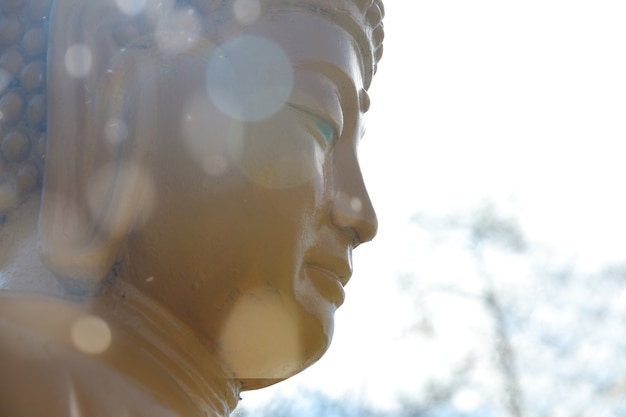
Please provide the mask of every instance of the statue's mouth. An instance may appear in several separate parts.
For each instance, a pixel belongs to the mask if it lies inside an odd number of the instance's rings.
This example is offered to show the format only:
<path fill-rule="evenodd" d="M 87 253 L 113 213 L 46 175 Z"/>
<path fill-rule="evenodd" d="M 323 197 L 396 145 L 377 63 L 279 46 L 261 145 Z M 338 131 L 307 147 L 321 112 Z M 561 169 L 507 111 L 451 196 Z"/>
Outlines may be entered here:
<path fill-rule="evenodd" d="M 317 265 L 308 265 L 306 268 L 306 275 L 320 294 L 338 307 L 342 305 L 345 299 L 344 284 L 339 276 L 331 270 Z"/>

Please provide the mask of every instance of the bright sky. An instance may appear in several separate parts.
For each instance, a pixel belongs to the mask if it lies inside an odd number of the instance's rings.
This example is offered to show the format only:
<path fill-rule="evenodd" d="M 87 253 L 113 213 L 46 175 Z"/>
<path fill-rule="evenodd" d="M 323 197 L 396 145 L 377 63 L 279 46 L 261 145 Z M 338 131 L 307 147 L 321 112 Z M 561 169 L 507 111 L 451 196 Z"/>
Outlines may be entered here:
<path fill-rule="evenodd" d="M 624 146 L 626 135 L 626 2 L 619 0 L 532 0 L 518 1 L 486 0 L 387 0 L 385 54 L 371 90 L 372 110 L 368 117 L 368 131 L 361 147 L 362 168 L 380 219 L 379 237 L 355 251 L 355 274 L 347 290 L 347 301 L 337 314 L 336 336 L 328 355 L 306 372 L 274 388 L 244 395 L 244 404 L 271 398 L 275 390 L 295 393 L 303 387 L 318 388 L 335 397 L 353 395 L 389 407 L 398 389 L 410 385 L 416 371 L 435 373 L 446 364 L 436 362 L 440 355 L 425 348 L 417 351 L 401 338 L 412 309 L 397 294 L 396 278 L 423 263 L 409 218 L 417 211 L 443 216 L 477 208 L 487 198 L 518 220 L 531 240 L 546 242 L 579 259 L 580 266 L 592 268 L 600 262 L 624 258 L 626 243 L 626 199 L 622 196 L 626 174 Z"/>

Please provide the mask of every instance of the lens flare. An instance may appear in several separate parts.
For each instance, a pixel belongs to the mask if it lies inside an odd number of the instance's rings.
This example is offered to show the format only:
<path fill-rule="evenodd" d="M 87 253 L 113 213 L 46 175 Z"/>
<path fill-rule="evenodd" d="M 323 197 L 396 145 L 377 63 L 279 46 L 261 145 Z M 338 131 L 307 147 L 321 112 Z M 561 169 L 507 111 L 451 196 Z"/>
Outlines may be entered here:
<path fill-rule="evenodd" d="M 222 154 L 213 154 L 206 157 L 203 162 L 203 168 L 209 175 L 214 177 L 219 176 L 223 174 L 227 171 L 229 164 L 228 159 Z"/>
<path fill-rule="evenodd" d="M 128 137 L 128 130 L 124 121 L 120 119 L 114 118 L 108 121 L 105 126 L 105 135 L 107 142 L 114 147 L 119 144 L 125 141 Z"/>
<path fill-rule="evenodd" d="M 246 294 L 241 294 L 237 299 L 228 317 L 220 335 L 219 342 L 221 358 L 239 378 L 251 379 L 258 378 L 266 379 L 283 378 L 296 372 L 306 356 L 302 345 L 301 334 L 301 329 L 297 320 L 297 307 L 289 303 L 273 289 L 267 288 L 258 288 Z"/>
<path fill-rule="evenodd" d="M 82 352 L 90 354 L 99 354 L 105 352 L 110 346 L 112 339 L 111 331 L 107 323 L 99 317 L 92 315 L 88 315 L 78 318 L 73 324 L 71 330 L 71 337 L 75 347 Z"/>
<path fill-rule="evenodd" d="M 350 206 L 352 210 L 352 211 L 357 213 L 361 211 L 362 209 L 362 203 L 361 199 L 357 198 L 358 197 L 353 197 L 350 201 Z"/>
<path fill-rule="evenodd" d="M 207 87 L 209 95 L 219 109 L 230 117 L 240 121 L 257 121 L 265 119 L 271 116 L 281 109 L 290 95 L 293 87 L 293 67 L 285 52 L 274 42 L 262 37 L 250 35 L 241 35 L 227 42 L 215 49 L 209 60 L 207 71 Z"/>
<path fill-rule="evenodd" d="M 145 10 L 146 6 L 146 0 L 115 0 L 117 6 L 121 12 L 129 16 L 134 16 L 140 13 Z"/>
<path fill-rule="evenodd" d="M 86 45 L 80 44 L 76 44 L 69 47 L 65 55 L 65 63 L 66 69 L 71 76 L 77 78 L 81 78 L 86 76 L 90 72 L 92 64 L 92 54 L 90 50 Z"/>
<path fill-rule="evenodd" d="M 183 143 L 189 154 L 204 170 L 209 176 L 219 176 L 225 173 L 231 164 L 231 159 L 229 153 L 229 142 L 240 143 L 243 132 L 242 123 L 225 116 L 219 111 L 205 93 L 198 93 L 187 102 L 181 121 Z"/>
<path fill-rule="evenodd" d="M 191 48 L 197 43 L 201 28 L 201 21 L 194 9 L 190 8 L 175 8 L 160 17 L 157 27 L 155 35 L 157 43 L 160 49 L 167 53 L 179 53 L 187 50 Z"/>
<path fill-rule="evenodd" d="M 299 186 L 316 178 L 321 181 L 323 177 L 324 151 L 313 137 L 303 129 L 298 120 L 297 121 L 285 110 L 275 116 L 279 121 L 269 120 L 246 124 L 242 137 L 229 141 L 229 154 L 232 160 L 249 179 L 259 185 L 271 189 L 286 189 Z"/>
<path fill-rule="evenodd" d="M 250 24 L 257 20 L 260 15 L 261 7 L 259 0 L 235 0 L 233 6 L 233 12 L 236 18 L 240 23 L 245 24 Z"/>

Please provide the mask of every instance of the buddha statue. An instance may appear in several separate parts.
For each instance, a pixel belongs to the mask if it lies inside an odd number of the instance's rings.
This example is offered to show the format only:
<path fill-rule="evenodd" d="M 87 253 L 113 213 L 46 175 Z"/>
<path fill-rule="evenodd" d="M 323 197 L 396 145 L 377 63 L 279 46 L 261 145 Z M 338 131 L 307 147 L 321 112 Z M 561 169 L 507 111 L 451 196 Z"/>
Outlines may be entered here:
<path fill-rule="evenodd" d="M 357 145 L 363 133 L 362 117 L 369 105 L 367 91 L 382 53 L 382 2 L 372 0 L 0 0 L 0 396 L 0 416 L 226 416 L 236 407 L 240 391 L 262 388 L 297 374 L 318 360 L 331 344 L 334 311 L 343 303 L 345 287 L 352 273 L 352 249 L 374 237 L 378 223 L 357 163 Z"/>

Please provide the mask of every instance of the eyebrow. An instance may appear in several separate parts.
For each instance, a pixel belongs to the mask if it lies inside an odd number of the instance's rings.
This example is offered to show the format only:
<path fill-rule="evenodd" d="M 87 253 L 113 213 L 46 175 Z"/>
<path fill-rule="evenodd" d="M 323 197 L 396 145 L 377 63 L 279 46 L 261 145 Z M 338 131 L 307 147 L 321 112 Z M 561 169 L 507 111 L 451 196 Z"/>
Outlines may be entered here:
<path fill-rule="evenodd" d="M 369 100 L 369 96 L 364 89 L 359 90 L 350 76 L 337 67 L 331 64 L 308 60 L 304 60 L 294 63 L 294 67 L 300 69 L 316 72 L 330 81 L 339 87 L 345 84 L 349 84 L 354 90 L 357 101 L 360 101 L 360 91 L 365 92 Z M 340 97 L 340 102 L 344 101 Z M 322 69 L 328 70 L 326 72 Z"/>

